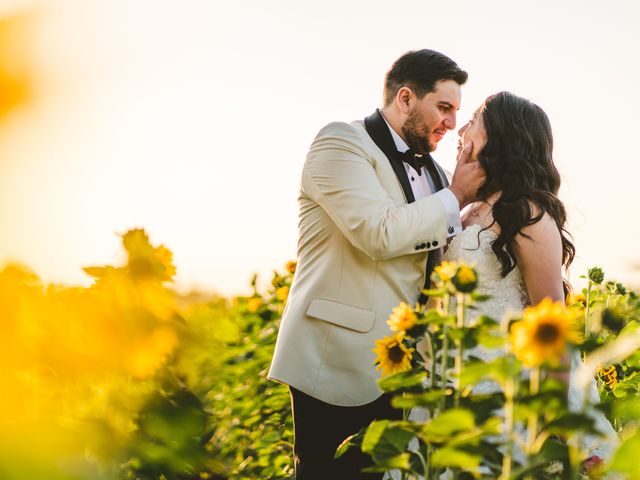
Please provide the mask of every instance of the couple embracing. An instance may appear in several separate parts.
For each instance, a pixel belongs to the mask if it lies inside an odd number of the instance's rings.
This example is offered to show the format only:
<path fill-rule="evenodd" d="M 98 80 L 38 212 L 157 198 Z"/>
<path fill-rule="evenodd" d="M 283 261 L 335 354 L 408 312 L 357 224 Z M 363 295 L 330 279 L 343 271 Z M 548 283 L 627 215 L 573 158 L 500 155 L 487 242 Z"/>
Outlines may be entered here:
<path fill-rule="evenodd" d="M 312 143 L 303 169 L 299 198 L 298 265 L 282 320 L 269 377 L 290 386 L 294 420 L 296 480 L 330 479 L 335 480 L 380 479 L 383 474 L 365 474 L 360 471 L 371 464 L 370 458 L 353 448 L 336 461 L 333 454 L 341 442 L 376 419 L 401 419 L 402 411 L 391 408 L 390 397 L 378 388 L 379 372 L 374 364 L 373 342 L 391 333 L 386 321 L 393 308 L 403 301 L 410 304 L 427 301 L 420 293 L 427 286 L 433 267 L 444 259 L 474 263 L 489 299 L 476 313 L 497 318 L 547 297 L 555 301 L 564 301 L 563 271 L 573 260 L 574 248 L 565 231 L 566 213 L 557 195 L 561 180 L 552 158 L 552 132 L 545 112 L 532 102 L 504 91 L 489 97 L 458 132 L 460 138 L 456 168 L 451 178 L 429 155 L 448 131 L 454 129 L 467 73 L 446 55 L 427 49 L 405 53 L 392 66 L 385 77 L 383 107 L 361 121 L 325 125 Z"/>

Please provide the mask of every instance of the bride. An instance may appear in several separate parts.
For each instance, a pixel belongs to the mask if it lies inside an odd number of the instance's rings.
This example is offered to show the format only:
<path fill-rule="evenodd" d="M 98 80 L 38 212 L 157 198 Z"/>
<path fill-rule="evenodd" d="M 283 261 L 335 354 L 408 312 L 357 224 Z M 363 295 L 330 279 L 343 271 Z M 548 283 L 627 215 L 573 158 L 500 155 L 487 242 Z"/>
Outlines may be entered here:
<path fill-rule="evenodd" d="M 563 302 L 569 286 L 563 279 L 562 272 L 572 262 L 575 250 L 565 230 L 566 216 L 565 208 L 557 196 L 560 185 L 560 176 L 552 160 L 553 139 L 548 117 L 540 107 L 529 101 L 507 92 L 501 92 L 488 98 L 473 115 L 472 119 L 459 130 L 459 153 L 465 145 L 472 145 L 471 158 L 480 162 L 486 173 L 486 180 L 478 192 L 478 200 L 465 211 L 462 218 L 463 232 L 451 241 L 444 257 L 448 261 L 463 261 L 476 267 L 480 281 L 480 292 L 490 295 L 489 301 L 478 303 L 471 316 L 485 315 L 500 320 L 510 311 L 521 311 L 526 305 L 535 305 L 546 297 Z M 598 430 L 606 435 L 606 440 L 601 437 L 586 437 L 582 446 L 590 455 L 606 458 L 610 457 L 617 443 L 617 435 L 602 413 L 591 412 Z M 580 360 L 578 355 L 565 363 L 571 362 L 571 370 L 560 377 L 568 384 L 569 406 L 577 409 L 582 403 L 580 390 L 572 384 L 571 373 L 579 364 Z M 490 351 L 477 347 L 468 353 L 487 360 L 503 353 L 495 350 Z M 598 394 L 594 380 L 588 392 L 589 399 L 598 403 Z M 424 420 L 424 411 L 416 410 L 411 412 L 411 419 Z M 486 381 L 480 388 L 497 388 Z"/>

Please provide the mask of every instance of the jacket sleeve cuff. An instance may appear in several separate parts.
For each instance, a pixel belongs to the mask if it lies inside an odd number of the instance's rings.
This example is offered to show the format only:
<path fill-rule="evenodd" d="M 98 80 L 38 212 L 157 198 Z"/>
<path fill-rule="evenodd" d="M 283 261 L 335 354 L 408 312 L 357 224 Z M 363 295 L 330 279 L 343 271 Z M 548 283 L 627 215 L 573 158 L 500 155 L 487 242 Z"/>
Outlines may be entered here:
<path fill-rule="evenodd" d="M 449 189 L 445 188 L 435 193 L 434 195 L 438 196 L 444 205 L 446 214 L 447 226 L 447 236 L 450 237 L 457 235 L 462 231 L 462 227 L 460 215 L 460 210 L 458 201 L 454 194 Z"/>

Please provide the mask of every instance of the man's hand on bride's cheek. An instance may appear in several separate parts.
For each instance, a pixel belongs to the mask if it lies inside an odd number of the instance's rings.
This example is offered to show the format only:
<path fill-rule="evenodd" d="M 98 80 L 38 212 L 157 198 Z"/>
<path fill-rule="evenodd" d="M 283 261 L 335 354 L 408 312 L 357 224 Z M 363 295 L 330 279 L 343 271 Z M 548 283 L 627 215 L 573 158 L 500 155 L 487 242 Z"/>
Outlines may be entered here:
<path fill-rule="evenodd" d="M 449 189 L 457 197 L 459 204 L 461 210 L 469 204 L 475 201 L 479 187 L 485 182 L 485 173 L 478 161 L 471 160 L 471 153 L 473 149 L 473 143 L 469 142 L 464 147 L 459 154 L 452 181 Z"/>
<path fill-rule="evenodd" d="M 464 163 L 466 163 L 470 161 L 471 154 L 473 150 L 473 143 L 474 142 L 470 141 L 464 145 L 463 148 L 458 150 L 458 155 L 456 161 L 457 164 Z"/>

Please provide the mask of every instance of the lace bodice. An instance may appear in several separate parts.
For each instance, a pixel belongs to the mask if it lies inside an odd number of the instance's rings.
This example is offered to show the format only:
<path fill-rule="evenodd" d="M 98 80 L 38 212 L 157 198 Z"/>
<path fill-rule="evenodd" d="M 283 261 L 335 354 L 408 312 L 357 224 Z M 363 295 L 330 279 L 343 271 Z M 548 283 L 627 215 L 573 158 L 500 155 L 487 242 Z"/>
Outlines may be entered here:
<path fill-rule="evenodd" d="M 490 299 L 480 305 L 481 313 L 492 317 L 497 320 L 501 320 L 503 316 L 511 311 L 518 312 L 529 303 L 528 294 L 518 265 L 504 278 L 500 275 L 501 265 L 491 248 L 492 242 L 497 238 L 497 234 L 490 230 L 482 230 L 481 225 L 474 224 L 469 226 L 452 240 L 444 256 L 445 261 L 463 261 L 476 269 L 479 281 L 479 292 L 490 295 Z"/>
<path fill-rule="evenodd" d="M 469 311 L 469 322 L 480 315 L 486 315 L 498 321 L 503 321 L 511 315 L 519 315 L 525 305 L 529 305 L 529 299 L 524 281 L 517 265 L 505 278 L 501 276 L 501 265 L 491 247 L 492 242 L 497 238 L 497 234 L 490 230 L 482 230 L 481 225 L 475 224 L 469 226 L 451 241 L 443 259 L 450 261 L 462 261 L 474 267 L 478 274 L 479 286 L 478 291 L 489 296 L 488 300 L 477 304 L 474 309 Z M 487 350 L 477 347 L 466 353 L 485 360 L 490 360 L 504 353 L 497 350 Z M 480 391 L 487 392 L 494 389 L 489 381 L 478 386 Z"/>

